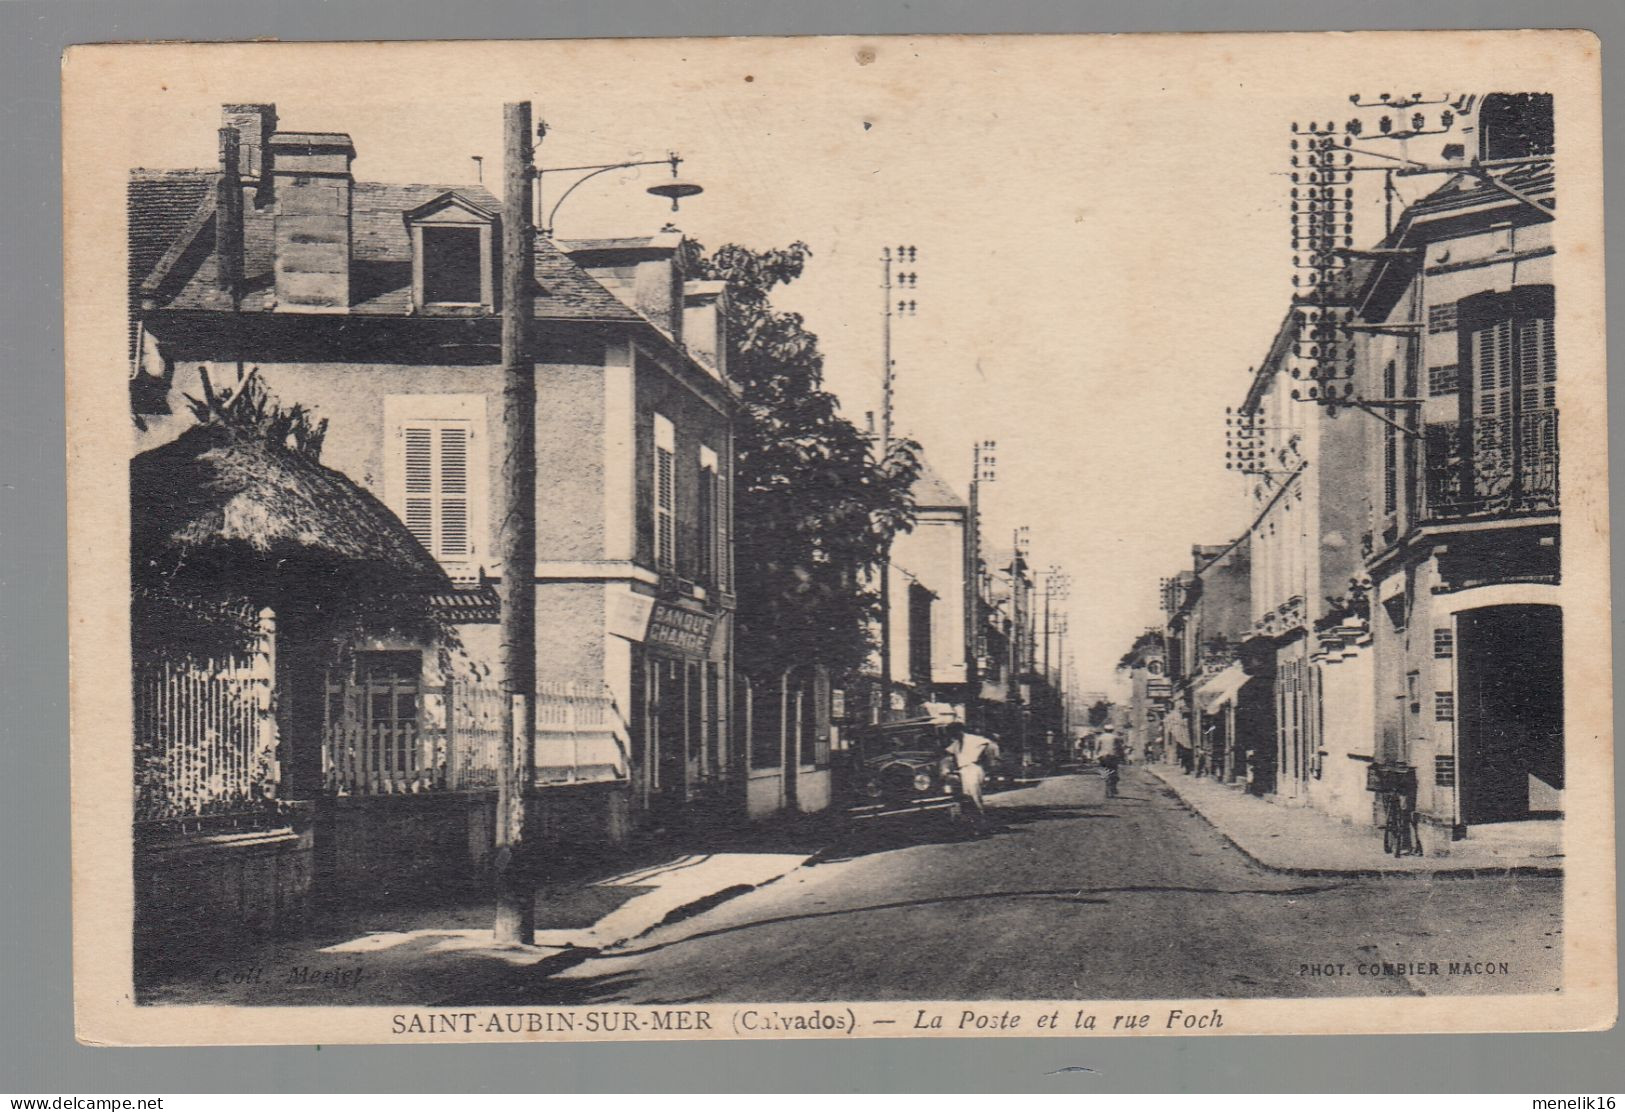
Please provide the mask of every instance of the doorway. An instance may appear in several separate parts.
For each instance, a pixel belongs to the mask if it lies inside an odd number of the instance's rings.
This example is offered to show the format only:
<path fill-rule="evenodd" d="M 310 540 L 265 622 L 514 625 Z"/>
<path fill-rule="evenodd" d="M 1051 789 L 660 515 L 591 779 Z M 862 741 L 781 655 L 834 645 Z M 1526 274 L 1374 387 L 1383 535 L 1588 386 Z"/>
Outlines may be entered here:
<path fill-rule="evenodd" d="M 1560 815 L 1564 779 L 1562 612 L 1557 606 L 1506 605 L 1461 612 L 1457 617 L 1458 683 L 1461 707 L 1458 725 L 1462 822 L 1468 825 Z"/>

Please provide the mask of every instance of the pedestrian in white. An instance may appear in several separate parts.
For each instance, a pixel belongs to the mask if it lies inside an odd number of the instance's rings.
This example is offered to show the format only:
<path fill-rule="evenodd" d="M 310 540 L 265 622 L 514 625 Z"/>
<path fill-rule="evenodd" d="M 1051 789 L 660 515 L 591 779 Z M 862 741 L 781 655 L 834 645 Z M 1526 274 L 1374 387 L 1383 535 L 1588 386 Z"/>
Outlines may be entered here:
<path fill-rule="evenodd" d="M 966 732 L 961 725 L 956 724 L 949 729 L 950 742 L 946 750 L 954 762 L 960 777 L 962 795 L 973 804 L 978 825 L 984 820 L 986 815 L 983 793 L 985 774 L 984 762 L 996 751 L 996 743 L 987 737 Z"/>

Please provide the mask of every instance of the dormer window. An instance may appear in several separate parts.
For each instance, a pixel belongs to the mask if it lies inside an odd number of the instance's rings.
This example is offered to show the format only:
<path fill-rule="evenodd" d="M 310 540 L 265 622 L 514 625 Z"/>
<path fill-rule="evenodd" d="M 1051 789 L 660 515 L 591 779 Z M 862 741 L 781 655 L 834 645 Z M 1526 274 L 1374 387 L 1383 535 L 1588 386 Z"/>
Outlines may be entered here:
<path fill-rule="evenodd" d="M 413 253 L 413 302 L 415 311 L 427 313 L 473 314 L 494 312 L 494 242 L 495 215 L 452 191 L 404 214 L 410 234 Z"/>
<path fill-rule="evenodd" d="M 484 303 L 486 282 L 482 281 L 481 258 L 481 231 L 470 228 L 429 226 L 422 229 L 423 255 L 423 301 L 428 304 L 479 305 Z"/>

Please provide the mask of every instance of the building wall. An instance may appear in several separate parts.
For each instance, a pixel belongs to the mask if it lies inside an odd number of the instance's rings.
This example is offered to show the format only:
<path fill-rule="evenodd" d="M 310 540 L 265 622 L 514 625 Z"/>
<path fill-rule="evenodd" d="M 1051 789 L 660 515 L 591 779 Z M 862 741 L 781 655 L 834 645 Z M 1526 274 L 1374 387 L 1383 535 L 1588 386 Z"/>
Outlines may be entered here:
<path fill-rule="evenodd" d="M 1357 624 L 1321 638 L 1311 662 L 1321 696 L 1318 708 L 1319 719 L 1318 770 L 1308 783 L 1308 800 L 1314 807 L 1353 823 L 1368 825 L 1373 822 L 1373 794 L 1367 790 L 1366 775 L 1374 756 L 1374 726 L 1370 695 L 1374 679 L 1374 656 L 1369 633 Z"/>
<path fill-rule="evenodd" d="M 1420 441 L 1391 435 L 1381 422 L 1371 421 L 1365 437 L 1369 564 L 1373 578 L 1373 713 L 1379 761 L 1415 767 L 1418 809 L 1427 820 L 1442 827 L 1463 828 L 1461 785 L 1475 770 L 1462 764 L 1460 661 L 1441 646 L 1459 644 L 1460 615 L 1490 605 L 1560 605 L 1556 583 L 1506 582 L 1463 589 L 1445 574 L 1440 561 L 1480 545 L 1491 545 L 1507 580 L 1518 579 L 1517 568 L 1545 564 L 1557 572 L 1557 525 L 1512 530 L 1507 519 L 1452 520 L 1449 533 L 1428 544 L 1416 540 L 1428 510 L 1417 487 L 1425 481 Z M 1419 425 L 1454 423 L 1461 417 L 1458 390 L 1436 390 L 1437 368 L 1455 367 L 1458 383 L 1469 370 L 1459 366 L 1458 332 L 1453 318 L 1435 327 L 1436 315 L 1473 294 L 1553 283 L 1551 223 L 1518 224 L 1488 216 L 1473 226 L 1459 219 L 1450 225 L 1423 221 L 1412 229 L 1413 240 L 1423 244 L 1423 269 L 1413 274 L 1384 319 L 1423 322 L 1412 381 L 1404 380 L 1411 341 L 1407 337 L 1366 334 L 1357 346 L 1361 392 L 1372 396 L 1386 385 L 1388 365 L 1394 365 L 1399 385 L 1421 398 Z M 1385 454 L 1394 440 L 1400 495 L 1390 511 L 1385 498 Z M 1530 797 L 1540 810 L 1561 810 L 1561 792 L 1533 783 Z M 1492 203 L 1514 211 L 1517 204 L 1498 198 Z"/>
<path fill-rule="evenodd" d="M 605 435 L 606 352 L 602 344 L 561 353 L 557 360 L 537 369 L 537 551 L 539 564 L 606 559 L 606 522 L 615 510 L 607 503 L 605 481 L 606 464 L 602 446 Z M 500 395 L 496 400 L 500 419 Z"/>
<path fill-rule="evenodd" d="M 964 511 L 960 509 L 929 509 L 921 511 L 912 531 L 898 536 L 892 546 L 892 558 L 898 566 L 905 568 L 936 596 L 931 609 L 931 651 L 932 683 L 939 684 L 965 683 L 964 544 Z M 893 607 L 895 615 L 899 608 L 894 582 Z M 893 675 L 907 675 L 898 669 L 894 656 Z M 906 598 L 900 608 L 906 613 Z"/>
<path fill-rule="evenodd" d="M 639 347 L 634 361 L 635 415 L 634 473 L 635 477 L 635 559 L 646 568 L 654 569 L 654 418 L 657 413 L 673 422 L 676 439 L 677 575 L 690 581 L 698 576 L 698 539 L 700 475 L 699 456 L 702 445 L 714 451 L 721 461 L 731 461 L 730 418 L 726 412 L 700 398 L 663 368 L 655 358 Z"/>

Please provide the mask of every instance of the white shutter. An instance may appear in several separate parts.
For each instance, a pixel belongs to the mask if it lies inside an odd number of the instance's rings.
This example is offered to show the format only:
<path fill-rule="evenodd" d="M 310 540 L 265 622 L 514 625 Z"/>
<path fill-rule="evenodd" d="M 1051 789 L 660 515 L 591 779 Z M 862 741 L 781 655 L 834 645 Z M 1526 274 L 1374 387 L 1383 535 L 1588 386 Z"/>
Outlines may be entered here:
<path fill-rule="evenodd" d="M 731 529 L 733 514 L 731 458 L 728 466 L 719 466 L 717 483 L 718 499 L 719 563 L 719 579 L 724 590 L 731 592 L 734 588 L 734 552 Z"/>
<path fill-rule="evenodd" d="M 460 425 L 445 425 L 440 430 L 439 483 L 440 487 L 439 526 L 439 555 L 450 557 L 465 556 L 470 554 L 468 489 L 468 429 Z"/>
<path fill-rule="evenodd" d="M 675 440 L 674 427 L 669 419 L 657 414 L 654 420 L 654 468 L 655 560 L 657 569 L 663 571 L 675 571 L 676 561 L 675 514 Z"/>
<path fill-rule="evenodd" d="M 474 394 L 388 395 L 384 400 L 385 427 L 392 430 L 385 458 L 385 500 L 424 548 L 455 575 L 468 574 L 484 551 L 484 517 L 487 500 L 484 448 L 487 396 Z"/>
<path fill-rule="evenodd" d="M 699 573 L 706 586 L 711 589 L 726 589 L 726 585 L 723 551 L 725 535 L 722 518 L 722 499 L 719 460 L 716 452 L 703 444 L 699 450 L 700 488 L 700 535 L 701 557 Z"/>
<path fill-rule="evenodd" d="M 1473 333 L 1472 344 L 1477 380 L 1476 384 L 1478 412 L 1481 416 L 1511 416 L 1513 383 L 1512 378 L 1511 341 L 1512 321 L 1501 320 Z"/>
<path fill-rule="evenodd" d="M 402 429 L 404 459 L 403 482 L 404 489 L 403 518 L 408 528 L 419 542 L 432 553 L 435 549 L 433 532 L 434 504 L 433 431 L 427 426 L 409 426 Z"/>

